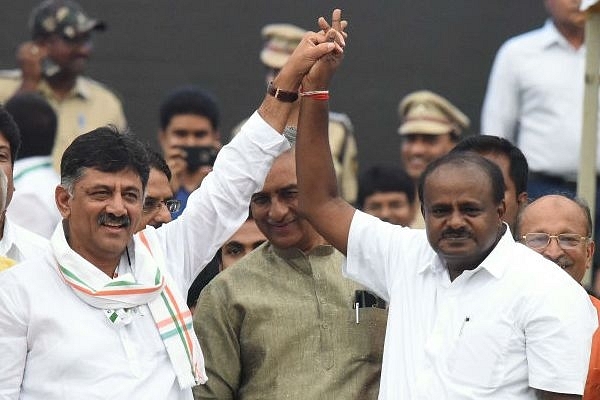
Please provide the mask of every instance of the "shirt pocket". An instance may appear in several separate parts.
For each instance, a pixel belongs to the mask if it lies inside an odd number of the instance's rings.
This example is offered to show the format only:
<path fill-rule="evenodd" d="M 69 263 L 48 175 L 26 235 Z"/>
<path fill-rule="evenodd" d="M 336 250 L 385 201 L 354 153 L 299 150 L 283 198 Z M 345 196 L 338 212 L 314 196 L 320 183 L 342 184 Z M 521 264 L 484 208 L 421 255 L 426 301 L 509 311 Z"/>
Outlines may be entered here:
<path fill-rule="evenodd" d="M 460 329 L 454 348 L 450 352 L 446 362 L 449 375 L 454 382 L 475 387 L 497 387 L 504 378 L 506 367 L 506 357 L 516 337 L 513 327 L 505 321 L 479 321 L 471 319 L 464 322 Z"/>
<path fill-rule="evenodd" d="M 353 339 L 349 350 L 355 352 L 356 359 L 380 363 L 382 362 L 382 358 L 387 320 L 387 309 L 383 309 L 375 307 L 363 307 L 358 309 L 358 324 L 357 321 L 356 309 L 351 309 L 351 314 L 347 321 L 348 337 Z"/>

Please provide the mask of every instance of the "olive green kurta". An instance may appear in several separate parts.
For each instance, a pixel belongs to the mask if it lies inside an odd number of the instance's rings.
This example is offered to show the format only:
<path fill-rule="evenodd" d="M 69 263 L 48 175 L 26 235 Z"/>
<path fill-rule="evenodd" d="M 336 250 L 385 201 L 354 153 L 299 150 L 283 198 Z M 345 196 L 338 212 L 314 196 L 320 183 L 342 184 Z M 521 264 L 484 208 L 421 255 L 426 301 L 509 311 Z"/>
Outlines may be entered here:
<path fill-rule="evenodd" d="M 353 306 L 355 290 L 362 289 L 359 285 L 341 276 L 342 255 L 330 246 L 319 246 L 306 255 L 297 249 L 277 250 L 268 241 L 236 264 L 218 275 L 201 293 L 194 315 L 194 327 L 205 355 L 208 383 L 194 388 L 195 399 L 278 399 L 377 399 L 387 310 L 372 307 L 359 309 L 359 324 Z"/>

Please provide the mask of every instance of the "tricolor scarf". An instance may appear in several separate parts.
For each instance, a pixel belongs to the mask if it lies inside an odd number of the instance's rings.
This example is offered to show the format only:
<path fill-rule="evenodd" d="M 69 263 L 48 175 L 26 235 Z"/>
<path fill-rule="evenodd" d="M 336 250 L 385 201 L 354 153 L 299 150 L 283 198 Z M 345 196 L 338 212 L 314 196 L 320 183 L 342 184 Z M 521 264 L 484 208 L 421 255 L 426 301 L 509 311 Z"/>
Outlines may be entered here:
<path fill-rule="evenodd" d="M 133 273 L 127 273 L 112 279 L 70 248 L 63 233 L 62 225 L 59 225 L 53 235 L 51 241 L 59 273 L 78 297 L 88 304 L 105 312 L 109 321 L 117 325 L 121 323 L 126 324 L 130 322 L 129 309 L 147 304 L 158 329 L 177 377 L 181 390 L 207 381 L 201 349 L 193 329 L 192 315 L 185 301 L 162 263 L 164 259 L 159 246 L 153 246 L 153 251 L 146 236 L 141 232 L 134 237 L 134 260 Z"/>

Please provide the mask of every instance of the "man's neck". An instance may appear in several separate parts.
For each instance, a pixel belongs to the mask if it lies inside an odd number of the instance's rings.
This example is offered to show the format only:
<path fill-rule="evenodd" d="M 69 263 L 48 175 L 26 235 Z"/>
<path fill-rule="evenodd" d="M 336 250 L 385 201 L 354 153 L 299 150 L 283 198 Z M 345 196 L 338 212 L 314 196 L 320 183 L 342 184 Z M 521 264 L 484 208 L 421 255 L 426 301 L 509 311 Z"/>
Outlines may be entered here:
<path fill-rule="evenodd" d="M 68 76 L 60 73 L 55 76 L 46 79 L 48 84 L 57 98 L 58 100 L 62 100 L 68 96 L 75 86 L 77 80 L 77 76 Z"/>
<path fill-rule="evenodd" d="M 568 41 L 570 45 L 576 49 L 578 49 L 583 45 L 584 41 L 584 29 L 573 25 L 562 24 L 558 24 L 553 20 L 554 25 L 564 38 Z"/>
<path fill-rule="evenodd" d="M 179 186 L 185 189 L 189 193 L 190 193 L 199 187 L 206 175 L 200 171 L 192 173 L 185 172 L 180 175 L 179 180 Z"/>
<path fill-rule="evenodd" d="M 487 257 L 494 249 L 498 244 L 502 237 L 506 231 L 506 225 L 503 223 L 498 231 L 496 239 L 490 247 L 486 250 L 480 254 L 476 256 L 471 259 L 453 260 L 446 260 L 446 266 L 449 273 L 450 281 L 453 281 L 465 271 L 468 270 L 473 270 L 479 266 Z"/>

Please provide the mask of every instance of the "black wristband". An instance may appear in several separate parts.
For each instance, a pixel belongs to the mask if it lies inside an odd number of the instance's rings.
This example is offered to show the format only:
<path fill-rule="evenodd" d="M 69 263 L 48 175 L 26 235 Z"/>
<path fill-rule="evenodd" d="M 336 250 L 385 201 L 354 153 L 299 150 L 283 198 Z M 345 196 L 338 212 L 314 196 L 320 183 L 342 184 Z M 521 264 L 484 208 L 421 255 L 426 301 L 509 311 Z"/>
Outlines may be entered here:
<path fill-rule="evenodd" d="M 280 101 L 285 102 L 294 103 L 298 98 L 298 93 L 294 92 L 284 91 L 280 89 L 275 87 L 271 81 L 267 87 L 267 93 L 275 98 Z"/>

